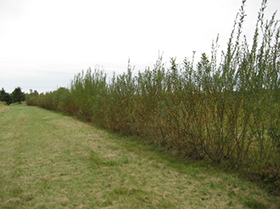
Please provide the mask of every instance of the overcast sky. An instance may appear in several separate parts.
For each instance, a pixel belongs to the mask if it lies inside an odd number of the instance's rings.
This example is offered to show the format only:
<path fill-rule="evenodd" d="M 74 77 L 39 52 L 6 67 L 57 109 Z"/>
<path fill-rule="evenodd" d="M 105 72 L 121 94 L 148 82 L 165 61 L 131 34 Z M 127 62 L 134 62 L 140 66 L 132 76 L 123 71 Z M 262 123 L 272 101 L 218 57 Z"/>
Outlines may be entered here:
<path fill-rule="evenodd" d="M 163 53 L 164 59 L 167 63 L 170 57 L 177 57 L 178 63 L 187 57 L 191 60 L 192 52 L 196 50 L 196 57 L 200 57 L 203 52 L 210 53 L 212 41 L 220 34 L 220 49 L 224 51 L 233 25 L 234 19 L 241 5 L 241 0 L 101 0 L 0 0 L 0 88 L 4 87 L 6 91 L 11 92 L 19 85 L 25 93 L 32 89 L 42 92 L 55 90 L 59 87 L 68 87 L 75 74 L 98 65 L 102 66 L 107 74 L 112 75 L 112 72 L 121 73 L 126 71 L 127 63 L 129 58 L 136 71 L 145 69 L 145 66 L 153 66 L 159 53 Z M 246 7 L 247 16 L 244 31 L 250 41 L 254 30 L 258 11 L 262 0 L 247 0 Z M 280 9 L 280 0 L 268 0 L 266 17 L 270 18 L 273 12 Z M 278 13 L 276 19 L 280 19 Z"/>

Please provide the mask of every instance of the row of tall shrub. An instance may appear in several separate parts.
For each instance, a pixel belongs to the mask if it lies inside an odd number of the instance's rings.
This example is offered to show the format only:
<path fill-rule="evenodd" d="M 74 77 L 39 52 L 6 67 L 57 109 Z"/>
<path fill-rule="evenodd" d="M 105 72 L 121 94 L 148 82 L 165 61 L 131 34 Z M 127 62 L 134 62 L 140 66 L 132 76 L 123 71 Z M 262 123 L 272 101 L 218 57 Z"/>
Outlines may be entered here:
<path fill-rule="evenodd" d="M 280 30 L 274 14 L 270 20 L 264 20 L 266 1 L 262 2 L 257 21 L 253 39 L 251 47 L 242 32 L 243 21 L 246 15 L 244 9 L 245 0 L 242 5 L 234 24 L 233 30 L 230 36 L 226 51 L 222 53 L 222 59 L 217 64 L 218 46 L 218 39 L 213 42 L 211 55 L 202 54 L 199 62 L 194 65 L 194 58 L 185 60 L 181 63 L 177 63 L 176 58 L 171 58 L 168 67 L 163 61 L 160 55 L 153 68 L 147 68 L 143 71 L 139 71 L 137 75 L 133 75 L 133 67 L 128 63 L 127 72 L 120 75 L 114 75 L 110 81 L 102 69 L 98 68 L 77 74 L 72 81 L 70 89 L 62 88 L 50 93 L 28 99 L 27 104 L 39 106 L 68 113 L 111 130 L 144 137 L 155 143 L 177 151 L 181 155 L 195 159 L 210 159 L 217 163 L 222 163 L 230 167 L 238 168 L 255 178 L 260 178 L 264 181 L 272 182 L 280 189 L 280 78 L 280 44 L 279 40 Z"/>

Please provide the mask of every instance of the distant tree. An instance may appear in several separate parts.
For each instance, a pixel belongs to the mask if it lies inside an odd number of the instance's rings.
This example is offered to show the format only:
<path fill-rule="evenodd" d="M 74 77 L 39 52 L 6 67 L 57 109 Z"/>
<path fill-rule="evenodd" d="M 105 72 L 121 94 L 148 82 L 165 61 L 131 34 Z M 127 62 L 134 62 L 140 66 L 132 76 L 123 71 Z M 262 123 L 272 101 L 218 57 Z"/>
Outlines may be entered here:
<path fill-rule="evenodd" d="M 34 90 L 33 94 L 36 96 L 40 95 L 39 94 L 37 90 Z"/>
<path fill-rule="evenodd" d="M 1 91 L 0 89 L 0 101 L 3 102 L 4 102 L 4 98 L 6 93 L 3 87 Z"/>
<path fill-rule="evenodd" d="M 22 91 L 20 87 L 17 87 L 12 93 L 12 100 L 14 103 L 17 102 L 20 104 L 22 101 L 25 101 L 25 95 Z"/>
<path fill-rule="evenodd" d="M 8 105 L 12 104 L 13 100 L 10 94 L 6 93 L 5 92 L 4 99 L 3 100 L 6 105 Z"/>
<path fill-rule="evenodd" d="M 36 96 L 40 95 L 39 94 L 37 90 L 34 90 L 34 92 L 31 88 L 30 91 L 29 95 Z"/>
<path fill-rule="evenodd" d="M 12 103 L 12 99 L 11 95 L 7 93 L 4 89 L 3 87 L 2 90 L 0 92 L 0 101 L 4 102 L 6 105 L 10 105 Z"/>

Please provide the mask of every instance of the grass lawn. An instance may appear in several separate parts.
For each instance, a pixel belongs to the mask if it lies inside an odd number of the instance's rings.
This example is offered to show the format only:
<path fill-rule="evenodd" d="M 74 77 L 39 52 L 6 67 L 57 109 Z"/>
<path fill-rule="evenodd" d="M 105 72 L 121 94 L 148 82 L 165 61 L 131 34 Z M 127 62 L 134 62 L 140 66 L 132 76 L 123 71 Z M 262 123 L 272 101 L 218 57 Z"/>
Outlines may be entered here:
<path fill-rule="evenodd" d="M 11 105 L 10 109 L 0 104 L 0 208 L 279 208 L 279 197 L 271 196 L 255 184 L 241 180 L 236 175 L 226 173 L 214 166 L 210 166 L 204 162 L 180 162 L 156 150 L 154 146 L 148 145 L 133 138 L 113 134 L 77 120 L 71 117 L 36 107 L 21 105 Z"/>

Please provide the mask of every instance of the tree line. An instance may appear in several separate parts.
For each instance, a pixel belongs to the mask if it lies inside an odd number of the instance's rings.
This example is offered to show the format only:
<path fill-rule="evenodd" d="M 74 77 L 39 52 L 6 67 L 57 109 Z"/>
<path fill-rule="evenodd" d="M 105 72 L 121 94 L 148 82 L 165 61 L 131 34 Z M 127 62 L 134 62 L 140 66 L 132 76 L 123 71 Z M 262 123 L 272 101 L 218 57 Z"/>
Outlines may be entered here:
<path fill-rule="evenodd" d="M 0 100 L 2 103 L 3 101 L 5 105 L 9 105 L 13 103 L 20 103 L 24 101 L 25 101 L 25 96 L 26 96 L 24 92 L 21 91 L 23 90 L 19 87 L 17 87 L 17 89 L 16 87 L 12 93 L 7 93 L 3 87 L 0 91 Z"/>

